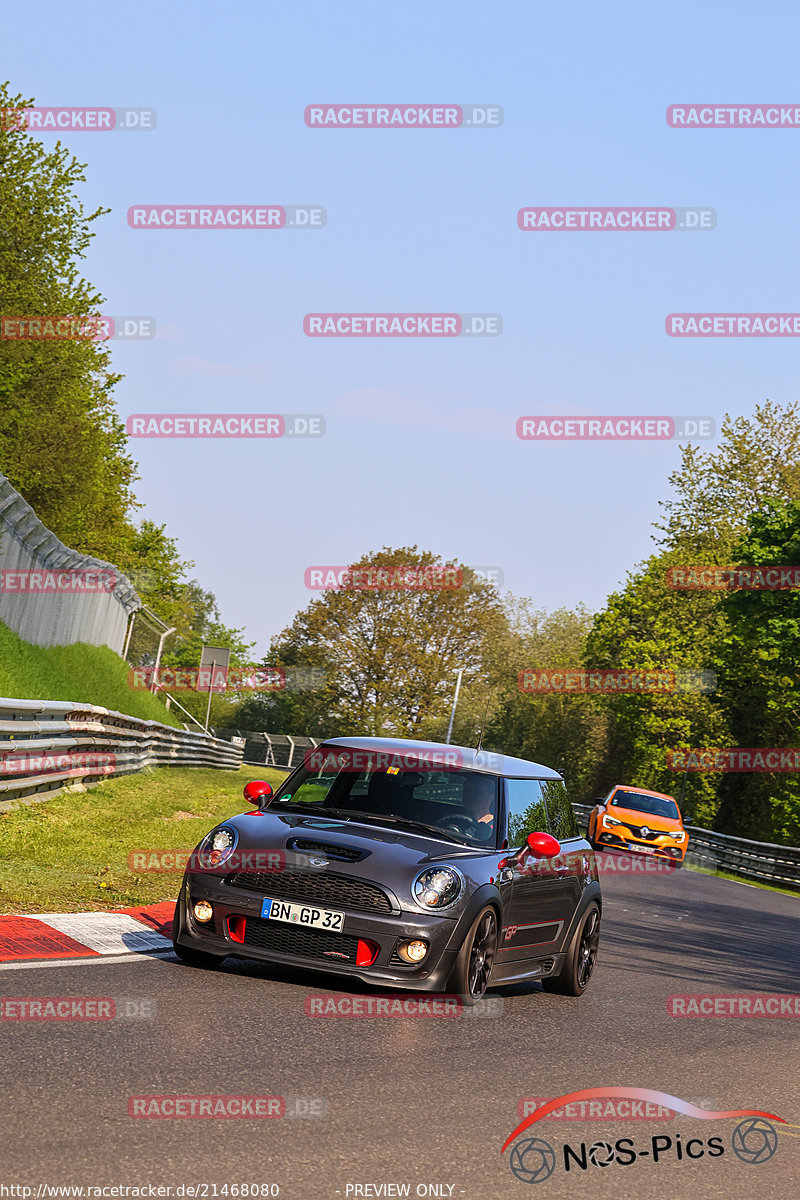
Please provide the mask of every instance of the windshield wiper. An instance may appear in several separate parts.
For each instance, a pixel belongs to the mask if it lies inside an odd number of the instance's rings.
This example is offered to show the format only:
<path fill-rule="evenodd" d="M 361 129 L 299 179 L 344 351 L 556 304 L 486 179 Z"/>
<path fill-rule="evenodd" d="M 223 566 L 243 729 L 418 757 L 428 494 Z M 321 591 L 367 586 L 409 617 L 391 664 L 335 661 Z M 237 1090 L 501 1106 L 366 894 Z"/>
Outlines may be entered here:
<path fill-rule="evenodd" d="M 420 821 L 397 814 L 392 813 L 383 815 L 373 814 L 366 814 L 376 820 L 392 822 L 401 824 L 411 829 L 415 829 L 432 834 L 439 839 L 449 840 L 461 845 L 469 846 L 469 843 L 456 836 L 452 831 Z"/>
<path fill-rule="evenodd" d="M 399 824 L 431 834 L 439 839 L 451 841 L 457 844 L 473 848 L 470 843 L 459 838 L 451 831 L 397 814 L 381 814 L 341 808 L 326 807 L 316 803 L 305 803 L 287 804 L 283 811 L 301 811 L 318 816 L 322 819 L 329 817 L 340 817 L 344 820 L 369 821 L 386 824 Z"/>
<path fill-rule="evenodd" d="M 337 816 L 347 811 L 326 807 L 320 802 L 288 802 L 280 807 L 276 804 L 271 804 L 266 811 L 277 814 L 283 814 L 297 812 L 305 815 L 310 814 L 324 818 L 333 815 Z"/>

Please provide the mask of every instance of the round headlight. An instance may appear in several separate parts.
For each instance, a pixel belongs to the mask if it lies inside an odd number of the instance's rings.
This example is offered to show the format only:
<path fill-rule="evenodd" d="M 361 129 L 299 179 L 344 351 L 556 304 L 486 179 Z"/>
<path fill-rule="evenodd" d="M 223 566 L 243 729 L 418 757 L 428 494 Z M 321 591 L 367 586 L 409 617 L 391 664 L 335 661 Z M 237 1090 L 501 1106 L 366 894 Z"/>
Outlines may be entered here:
<path fill-rule="evenodd" d="M 426 907 L 440 909 L 448 906 L 456 901 L 461 893 L 463 880 L 459 872 L 450 866 L 427 868 L 416 877 L 412 889 L 412 893 L 416 901 Z"/>
<path fill-rule="evenodd" d="M 213 910 L 211 904 L 204 900 L 200 900 L 194 906 L 193 912 L 196 920 L 203 923 L 210 921 L 213 915 Z"/>
<path fill-rule="evenodd" d="M 238 840 L 238 834 L 235 828 L 223 825 L 209 833 L 201 844 L 198 856 L 201 866 L 208 868 L 216 868 L 225 863 L 231 856 Z"/>

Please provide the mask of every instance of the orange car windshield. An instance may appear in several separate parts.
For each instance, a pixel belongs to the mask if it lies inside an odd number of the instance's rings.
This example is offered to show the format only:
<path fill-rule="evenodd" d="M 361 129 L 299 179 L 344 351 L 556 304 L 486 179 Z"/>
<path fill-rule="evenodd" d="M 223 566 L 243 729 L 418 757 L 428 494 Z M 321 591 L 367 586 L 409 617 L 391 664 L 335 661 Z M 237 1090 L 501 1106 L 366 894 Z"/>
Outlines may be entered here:
<path fill-rule="evenodd" d="M 611 805 L 642 812 L 649 815 L 675 819 L 680 819 L 680 815 L 677 805 L 670 799 L 623 790 L 618 790 L 611 801 Z"/>

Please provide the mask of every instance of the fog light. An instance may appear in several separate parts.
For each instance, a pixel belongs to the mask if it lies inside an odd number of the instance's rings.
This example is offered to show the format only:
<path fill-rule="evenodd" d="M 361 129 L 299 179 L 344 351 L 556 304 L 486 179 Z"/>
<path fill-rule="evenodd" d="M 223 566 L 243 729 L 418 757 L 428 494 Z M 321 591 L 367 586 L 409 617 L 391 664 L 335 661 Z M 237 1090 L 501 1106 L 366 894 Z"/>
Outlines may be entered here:
<path fill-rule="evenodd" d="M 414 964 L 421 962 L 427 953 L 428 947 L 424 941 L 418 940 L 414 940 L 406 942 L 400 943 L 398 947 L 398 955 L 407 962 Z"/>
<path fill-rule="evenodd" d="M 201 923 L 205 923 L 211 920 L 213 915 L 213 910 L 211 904 L 205 900 L 201 900 L 194 905 L 193 912 L 194 918 Z"/>

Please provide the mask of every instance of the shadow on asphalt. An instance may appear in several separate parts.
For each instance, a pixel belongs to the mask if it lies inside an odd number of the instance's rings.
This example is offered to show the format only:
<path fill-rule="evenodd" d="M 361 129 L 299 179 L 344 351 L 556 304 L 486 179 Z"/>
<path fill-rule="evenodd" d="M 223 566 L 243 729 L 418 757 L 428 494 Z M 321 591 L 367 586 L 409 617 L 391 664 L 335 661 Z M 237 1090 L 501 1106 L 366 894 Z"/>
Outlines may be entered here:
<path fill-rule="evenodd" d="M 650 895 L 643 902 L 630 897 L 606 897 L 601 939 L 602 965 L 646 973 L 741 991 L 797 991 L 800 986 L 800 943 L 798 918 L 775 912 L 755 905 L 772 893 L 762 893 L 752 907 L 702 900 L 687 896 Z"/>

